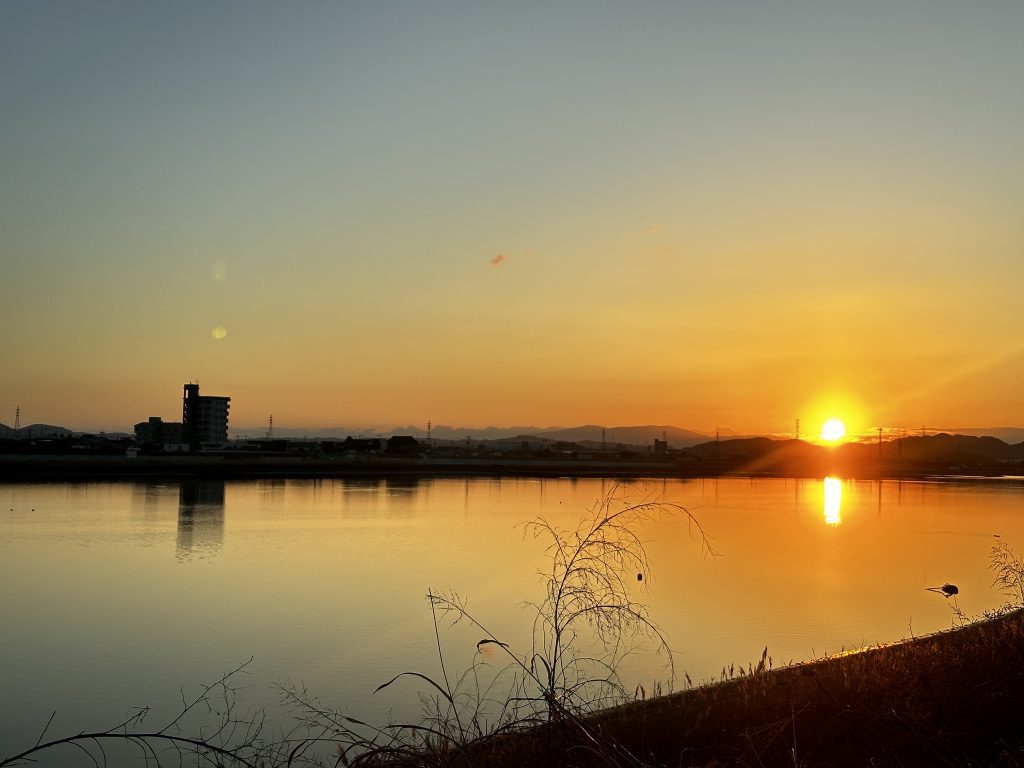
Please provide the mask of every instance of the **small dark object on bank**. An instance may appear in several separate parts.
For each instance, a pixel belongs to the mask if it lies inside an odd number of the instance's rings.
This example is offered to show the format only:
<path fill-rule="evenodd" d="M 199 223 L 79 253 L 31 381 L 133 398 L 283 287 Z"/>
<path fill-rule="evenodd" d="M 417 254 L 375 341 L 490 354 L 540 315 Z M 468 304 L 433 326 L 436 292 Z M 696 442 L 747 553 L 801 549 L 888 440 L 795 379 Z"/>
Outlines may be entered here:
<path fill-rule="evenodd" d="M 637 581 L 642 581 L 643 579 L 643 574 L 641 573 L 637 573 Z"/>

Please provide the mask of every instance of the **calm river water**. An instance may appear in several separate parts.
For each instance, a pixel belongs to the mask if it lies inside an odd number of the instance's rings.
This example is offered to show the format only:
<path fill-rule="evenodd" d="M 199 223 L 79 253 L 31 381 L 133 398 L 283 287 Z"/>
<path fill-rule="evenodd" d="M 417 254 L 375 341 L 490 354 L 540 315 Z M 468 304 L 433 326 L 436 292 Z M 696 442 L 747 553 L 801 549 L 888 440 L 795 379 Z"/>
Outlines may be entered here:
<path fill-rule="evenodd" d="M 403 670 L 440 673 L 427 590 L 458 592 L 476 617 L 515 649 L 528 647 L 531 617 L 521 603 L 543 597 L 537 573 L 547 564 L 543 542 L 524 536 L 518 525 L 539 515 L 568 528 L 614 485 L 604 480 L 444 479 L 38 484 L 0 484 L 0 757 L 32 743 L 55 709 L 49 736 L 113 725 L 132 707 L 152 705 L 151 725 L 173 710 L 181 695 L 252 658 L 240 697 L 245 706 L 276 708 L 275 683 L 302 682 L 325 703 L 370 720 L 415 716 L 419 706 L 413 683 L 370 695 L 376 686 Z M 766 645 L 776 665 L 950 627 L 953 615 L 945 597 L 925 590 L 948 581 L 959 585 L 958 607 L 971 616 L 1005 602 L 991 587 L 988 555 L 997 535 L 1024 554 L 1024 481 L 1016 479 L 926 482 L 766 479 L 651 480 L 631 497 L 683 504 L 700 521 L 719 556 L 707 557 L 684 516 L 665 515 L 641 528 L 653 566 L 643 597 L 674 648 L 678 673 L 699 682 L 717 678 L 724 665 L 756 661 Z M 441 638 L 450 671 L 472 662 L 479 631 L 442 624 Z M 639 653 L 624 666 L 629 687 L 659 679 L 663 660 Z"/>

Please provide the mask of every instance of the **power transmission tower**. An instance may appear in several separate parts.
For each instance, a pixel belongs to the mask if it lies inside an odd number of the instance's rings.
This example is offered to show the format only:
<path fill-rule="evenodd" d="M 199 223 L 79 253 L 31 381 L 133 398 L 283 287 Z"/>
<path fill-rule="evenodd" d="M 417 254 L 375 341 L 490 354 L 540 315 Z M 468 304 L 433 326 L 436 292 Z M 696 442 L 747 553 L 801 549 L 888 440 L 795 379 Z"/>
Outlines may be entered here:
<path fill-rule="evenodd" d="M 268 429 L 266 435 L 267 439 L 273 439 L 273 417 L 271 413 L 268 420 Z"/>
<path fill-rule="evenodd" d="M 16 406 L 16 412 L 14 425 L 14 429 L 17 433 L 21 426 L 20 411 L 20 406 Z"/>
<path fill-rule="evenodd" d="M 795 440 L 800 440 L 800 420 L 798 417 L 795 421 Z"/>

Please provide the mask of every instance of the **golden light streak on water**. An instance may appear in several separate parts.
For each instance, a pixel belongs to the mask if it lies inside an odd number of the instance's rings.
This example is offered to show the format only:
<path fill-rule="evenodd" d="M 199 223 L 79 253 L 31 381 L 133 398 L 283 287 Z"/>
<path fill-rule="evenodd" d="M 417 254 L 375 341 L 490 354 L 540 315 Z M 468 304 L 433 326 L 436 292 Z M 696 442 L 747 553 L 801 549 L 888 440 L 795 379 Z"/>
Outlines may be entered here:
<path fill-rule="evenodd" d="M 832 526 L 839 526 L 842 522 L 840 511 L 842 494 L 842 485 L 840 479 L 835 477 L 826 477 L 823 484 L 824 494 L 824 518 L 827 525 Z"/>

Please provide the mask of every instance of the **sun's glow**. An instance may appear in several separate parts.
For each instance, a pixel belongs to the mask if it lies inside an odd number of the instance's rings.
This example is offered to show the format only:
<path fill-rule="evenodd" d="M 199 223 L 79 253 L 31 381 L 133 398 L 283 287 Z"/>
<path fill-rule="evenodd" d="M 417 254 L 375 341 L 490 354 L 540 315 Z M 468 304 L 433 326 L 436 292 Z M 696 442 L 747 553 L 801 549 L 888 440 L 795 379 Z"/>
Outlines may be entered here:
<path fill-rule="evenodd" d="M 878 420 L 868 406 L 857 396 L 848 392 L 832 391 L 819 393 L 800 407 L 801 423 L 807 425 L 805 439 L 834 446 L 850 441 L 856 440 L 868 430 L 871 422 Z"/>
<path fill-rule="evenodd" d="M 842 523 L 840 512 L 842 493 L 842 485 L 840 480 L 835 477 L 826 477 L 823 484 L 824 496 L 824 515 L 825 523 L 830 526 L 838 526 Z"/>
<path fill-rule="evenodd" d="M 846 428 L 842 421 L 832 418 L 824 423 L 821 430 L 821 440 L 832 442 L 840 440 L 846 433 Z"/>

